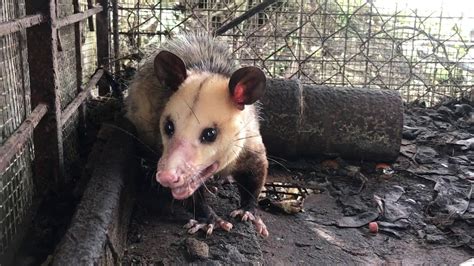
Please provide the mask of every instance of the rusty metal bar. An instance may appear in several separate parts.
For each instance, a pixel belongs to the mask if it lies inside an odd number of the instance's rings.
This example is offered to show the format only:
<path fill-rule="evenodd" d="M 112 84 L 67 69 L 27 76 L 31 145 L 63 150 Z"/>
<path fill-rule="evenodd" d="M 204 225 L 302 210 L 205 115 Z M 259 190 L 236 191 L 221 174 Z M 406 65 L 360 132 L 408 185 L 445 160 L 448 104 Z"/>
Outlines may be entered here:
<path fill-rule="evenodd" d="M 48 110 L 48 106 L 40 102 L 28 117 L 20 126 L 7 140 L 0 148 L 0 173 L 3 173 L 9 165 L 11 161 L 14 157 L 21 149 L 25 144 L 32 134 L 34 129 L 45 115 Z"/>
<path fill-rule="evenodd" d="M 58 186 L 60 181 L 65 181 L 65 176 L 63 142 L 63 135 L 60 121 L 61 115 L 59 71 L 58 58 L 59 58 L 58 45 L 58 31 L 51 25 L 55 25 L 57 18 L 56 0 L 36 0 L 32 1 L 26 1 L 26 8 L 27 14 L 35 14 L 40 12 L 51 18 L 51 23 L 43 23 L 27 29 L 28 47 L 28 60 L 30 72 L 31 94 L 31 102 L 33 106 L 43 103 L 48 104 L 48 113 L 35 130 L 33 135 L 35 150 L 35 156 L 34 165 L 36 190 L 44 192 L 49 191 Z"/>
<path fill-rule="evenodd" d="M 110 69 L 109 64 L 110 54 L 109 50 L 110 48 L 109 19 L 108 4 L 109 0 L 98 0 L 97 2 L 101 4 L 104 10 L 96 15 L 96 25 L 97 47 L 97 54 L 98 66 L 106 69 Z M 109 93 L 109 86 L 105 83 L 99 83 L 99 95 L 103 96 Z"/>
<path fill-rule="evenodd" d="M 262 11 L 269 6 L 277 2 L 279 0 L 265 0 L 265 1 L 246 11 L 245 13 L 226 24 L 217 29 L 214 34 L 218 36 L 223 34 L 227 31 L 238 25 L 247 19 L 253 16 L 257 13 Z"/>
<path fill-rule="evenodd" d="M 55 28 L 59 28 L 79 22 L 88 18 L 103 11 L 103 7 L 99 5 L 96 5 L 96 6 L 87 10 L 86 11 L 67 16 L 57 20 L 56 23 L 53 24 Z"/>
<path fill-rule="evenodd" d="M 16 19 L 11 20 L 7 22 L 0 23 L 0 36 L 15 32 L 37 25 L 46 21 L 46 20 L 43 14 L 36 14 L 34 15 L 29 15 L 22 18 Z"/>
<path fill-rule="evenodd" d="M 99 69 L 93 76 L 89 81 L 88 83 L 76 97 L 64 110 L 61 117 L 61 125 L 64 125 L 68 120 L 76 111 L 81 104 L 82 104 L 89 94 L 92 88 L 96 86 L 98 82 L 103 75 L 104 74 L 104 70 L 103 69 Z"/>

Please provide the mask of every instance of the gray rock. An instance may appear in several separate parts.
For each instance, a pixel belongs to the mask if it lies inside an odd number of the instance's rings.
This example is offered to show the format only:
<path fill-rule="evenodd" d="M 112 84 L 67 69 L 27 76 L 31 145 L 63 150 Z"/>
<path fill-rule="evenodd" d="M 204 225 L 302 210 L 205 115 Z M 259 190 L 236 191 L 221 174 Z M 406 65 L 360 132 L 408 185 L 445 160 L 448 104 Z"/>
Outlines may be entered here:
<path fill-rule="evenodd" d="M 209 246 L 204 242 L 198 240 L 194 238 L 187 238 L 185 242 L 185 245 L 188 253 L 191 259 L 208 259 L 209 257 Z"/>

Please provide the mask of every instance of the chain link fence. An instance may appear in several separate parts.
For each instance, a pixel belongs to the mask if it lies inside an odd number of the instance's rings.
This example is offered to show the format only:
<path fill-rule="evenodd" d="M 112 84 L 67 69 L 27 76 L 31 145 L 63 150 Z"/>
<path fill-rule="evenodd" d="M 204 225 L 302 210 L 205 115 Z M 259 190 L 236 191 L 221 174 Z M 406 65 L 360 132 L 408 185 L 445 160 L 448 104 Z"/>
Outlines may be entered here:
<path fill-rule="evenodd" d="M 463 0 L 445 2 L 437 1 L 406 1 L 318 0 L 278 1 L 222 34 L 220 38 L 227 42 L 235 57 L 243 65 L 258 65 L 272 78 L 299 78 L 305 83 L 338 86 L 366 87 L 398 90 L 406 101 L 424 101 L 431 106 L 445 96 L 458 97 L 471 93 L 474 83 L 474 15 L 466 11 L 474 4 Z M 192 30 L 213 32 L 264 1 L 256 0 L 238 1 L 216 0 L 199 0 L 178 2 L 150 0 L 118 0 L 118 28 L 122 67 L 134 67 L 146 51 L 149 44 L 157 44 L 179 33 Z"/>

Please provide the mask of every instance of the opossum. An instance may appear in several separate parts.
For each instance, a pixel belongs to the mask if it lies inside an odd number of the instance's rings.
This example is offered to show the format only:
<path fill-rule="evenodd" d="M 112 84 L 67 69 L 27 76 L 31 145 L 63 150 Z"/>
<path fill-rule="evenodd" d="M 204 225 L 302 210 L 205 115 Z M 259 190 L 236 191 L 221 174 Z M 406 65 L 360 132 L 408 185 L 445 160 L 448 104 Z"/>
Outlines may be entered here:
<path fill-rule="evenodd" d="M 207 189 L 204 183 L 215 175 L 223 177 L 230 176 L 236 181 L 241 197 L 240 208 L 231 212 L 230 217 L 238 217 L 243 221 L 251 221 L 260 235 L 268 237 L 268 231 L 262 219 L 255 213 L 257 208 L 257 198 L 266 180 L 268 164 L 266 152 L 259 129 L 258 101 L 264 94 L 267 78 L 259 68 L 251 66 L 237 69 L 226 45 L 205 34 L 183 34 L 165 43 L 142 65 L 131 84 L 127 101 L 127 117 L 136 126 L 139 138 L 147 144 L 162 150 L 162 154 L 157 164 L 156 180 L 164 187 L 171 189 L 172 196 L 176 199 L 181 200 L 192 197 L 195 202 L 198 220 L 190 220 L 186 227 L 191 234 L 203 229 L 209 235 L 217 227 L 229 231 L 234 226 L 215 214 L 202 195 Z"/>

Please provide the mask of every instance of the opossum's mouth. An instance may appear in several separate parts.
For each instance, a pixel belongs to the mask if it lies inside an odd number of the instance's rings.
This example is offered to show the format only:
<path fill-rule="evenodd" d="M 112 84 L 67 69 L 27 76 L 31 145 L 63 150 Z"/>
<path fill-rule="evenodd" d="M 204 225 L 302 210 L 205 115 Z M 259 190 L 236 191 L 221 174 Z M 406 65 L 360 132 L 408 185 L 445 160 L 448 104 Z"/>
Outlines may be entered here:
<path fill-rule="evenodd" d="M 171 189 L 174 198 L 180 200 L 185 199 L 189 197 L 205 182 L 214 174 L 218 167 L 218 163 L 214 161 L 214 163 L 204 169 L 197 174 L 190 177 L 186 181 L 182 186 L 176 187 Z"/>

